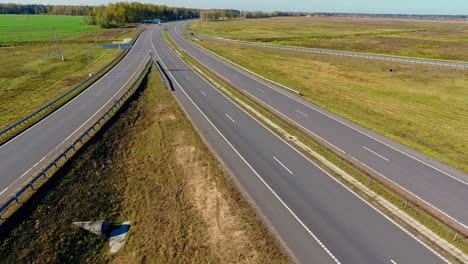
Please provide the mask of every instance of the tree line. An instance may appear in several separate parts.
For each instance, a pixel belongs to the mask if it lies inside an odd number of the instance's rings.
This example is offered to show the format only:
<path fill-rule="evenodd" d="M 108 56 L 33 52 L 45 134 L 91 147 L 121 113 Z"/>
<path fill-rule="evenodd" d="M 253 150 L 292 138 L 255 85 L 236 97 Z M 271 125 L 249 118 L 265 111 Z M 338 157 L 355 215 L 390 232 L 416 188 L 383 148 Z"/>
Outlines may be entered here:
<path fill-rule="evenodd" d="M 30 4 L 26 5 L 18 4 L 0 4 L 0 14 L 39 14 L 60 15 L 83 16 L 90 14 L 94 7 L 88 6 L 80 6 L 58 5 L 50 5 Z"/>
<path fill-rule="evenodd" d="M 138 23 L 144 20 L 158 18 L 163 21 L 183 19 L 191 18 L 195 18 L 199 16 L 199 9 L 181 8 L 168 7 L 164 5 L 144 4 L 137 2 L 128 3 L 123 1 L 122 3 L 118 3 L 95 7 L 87 18 L 86 23 L 98 25 L 104 28 L 117 27 L 129 23 Z"/>

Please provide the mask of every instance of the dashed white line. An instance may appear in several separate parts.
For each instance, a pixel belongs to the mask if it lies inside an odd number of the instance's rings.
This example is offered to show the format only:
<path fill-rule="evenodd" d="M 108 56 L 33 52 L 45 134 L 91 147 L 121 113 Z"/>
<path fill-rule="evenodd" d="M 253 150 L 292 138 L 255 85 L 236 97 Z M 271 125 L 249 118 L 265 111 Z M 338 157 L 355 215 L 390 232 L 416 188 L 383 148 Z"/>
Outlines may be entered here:
<path fill-rule="evenodd" d="M 225 114 L 232 122 L 236 123 L 236 121 L 227 114 Z"/>
<path fill-rule="evenodd" d="M 395 261 L 391 259 L 390 262 L 393 264 L 397 264 L 397 262 L 395 262 Z"/>
<path fill-rule="evenodd" d="M 292 174 L 294 173 L 290 170 L 280 161 L 274 156 L 272 157 L 284 168 L 291 174 Z"/>
<path fill-rule="evenodd" d="M 260 175 L 251 165 L 226 138 L 198 106 L 188 95 L 185 91 L 169 71 L 169 74 L 180 88 L 185 95 L 198 110 L 225 141 L 242 160 L 252 171 L 258 178 L 268 189 L 286 209 L 307 232 L 322 248 L 333 260 L 335 263 L 340 264 L 340 262 L 334 255 L 322 242 L 304 223 L 295 213 L 281 198 L 271 187 Z M 207 84 L 213 87 L 217 92 L 217 89 L 210 84 L 197 73 Z M 158 54 L 153 45 L 153 49 L 160 60 L 161 60 Z M 161 62 L 165 68 L 167 68 L 162 60 Z M 229 101 L 231 100 L 226 97 Z M 240 108 L 237 104 L 236 106 Z"/>
<path fill-rule="evenodd" d="M 184 75 L 189 81 L 190 79 L 187 75 Z"/>
<path fill-rule="evenodd" d="M 364 146 L 363 147 L 363 148 L 374 154 L 387 161 L 389 161 L 389 159 L 388 159 L 372 150 Z"/>
<path fill-rule="evenodd" d="M 204 93 L 201 89 L 200 92 L 205 96 L 206 96 L 205 91 Z"/>
<path fill-rule="evenodd" d="M 297 112 L 307 117 L 309 117 L 309 116 L 301 111 L 296 109 L 296 113 Z"/>
<path fill-rule="evenodd" d="M 258 90 L 262 92 L 263 94 L 265 91 L 259 88 L 255 88 Z"/>

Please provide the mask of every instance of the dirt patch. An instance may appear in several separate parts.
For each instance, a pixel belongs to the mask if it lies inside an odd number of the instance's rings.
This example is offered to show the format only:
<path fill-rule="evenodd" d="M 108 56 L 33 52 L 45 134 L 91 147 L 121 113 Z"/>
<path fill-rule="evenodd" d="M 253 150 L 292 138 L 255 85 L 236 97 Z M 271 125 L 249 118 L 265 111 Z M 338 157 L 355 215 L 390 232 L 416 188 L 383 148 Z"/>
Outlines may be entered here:
<path fill-rule="evenodd" d="M 258 263 L 258 253 L 257 253 L 242 227 L 240 219 L 232 213 L 229 202 L 217 186 L 216 179 L 210 174 L 209 167 L 207 163 L 200 162 L 200 154 L 195 146 L 184 144 L 183 141 L 184 136 L 181 133 L 176 140 L 177 144 L 174 155 L 176 162 L 184 168 L 184 173 L 191 176 L 187 178 L 187 185 L 189 195 L 192 199 L 195 207 L 200 213 L 208 228 L 207 233 L 212 250 L 219 258 L 224 263 Z"/>

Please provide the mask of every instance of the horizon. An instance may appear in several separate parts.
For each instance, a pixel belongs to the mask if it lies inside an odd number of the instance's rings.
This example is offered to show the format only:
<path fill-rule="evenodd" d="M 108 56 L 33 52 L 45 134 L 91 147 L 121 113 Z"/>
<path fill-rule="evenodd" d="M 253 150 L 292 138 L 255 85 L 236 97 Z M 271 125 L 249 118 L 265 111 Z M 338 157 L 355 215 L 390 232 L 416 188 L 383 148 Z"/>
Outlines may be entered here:
<path fill-rule="evenodd" d="M 412 1 L 410 5 L 403 0 L 397 0 L 390 3 L 379 0 L 356 0 L 352 2 L 340 3 L 340 0 L 331 0 L 326 3 L 321 3 L 304 0 L 297 0 L 286 3 L 276 0 L 269 3 L 269 7 L 266 9 L 261 1 L 254 2 L 245 0 L 239 0 L 235 4 L 211 0 L 200 0 L 196 1 L 188 0 L 182 0 L 142 1 L 125 1 L 103 0 L 89 1 L 91 0 L 77 0 L 72 2 L 60 0 L 11 0 L 9 1 L 0 1 L 3 4 L 32 4 L 55 5 L 97 6 L 121 2 L 138 2 L 150 4 L 164 5 L 172 7 L 199 9 L 230 9 L 242 11 L 253 11 L 272 12 L 276 11 L 293 12 L 324 13 L 363 14 L 404 15 L 462 16 L 468 15 L 468 3 L 461 0 L 452 0 L 452 5 L 444 5 L 435 0 L 428 1 L 418 0 Z M 258 8 L 258 4 L 262 4 L 262 8 Z M 389 4 L 393 5 L 390 8 Z"/>

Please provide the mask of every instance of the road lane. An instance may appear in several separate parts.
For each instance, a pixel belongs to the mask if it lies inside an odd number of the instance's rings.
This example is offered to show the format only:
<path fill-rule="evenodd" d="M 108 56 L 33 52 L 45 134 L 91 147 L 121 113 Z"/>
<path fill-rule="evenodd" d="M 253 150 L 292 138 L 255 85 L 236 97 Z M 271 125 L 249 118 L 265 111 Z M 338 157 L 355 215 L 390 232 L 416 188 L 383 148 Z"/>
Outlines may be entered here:
<path fill-rule="evenodd" d="M 33 126 L 4 144 L 0 148 L 0 200 L 3 201 L 11 196 L 18 188 L 26 183 L 31 177 L 35 175 L 68 145 L 78 135 L 92 123 L 92 118 L 100 114 L 104 113 L 106 104 L 112 103 L 112 99 L 116 96 L 135 73 L 138 67 L 142 65 L 143 60 L 148 54 L 150 47 L 150 34 L 145 31 L 140 36 L 133 48 L 117 65 L 95 83 L 69 102 Z"/>
<path fill-rule="evenodd" d="M 200 62 L 236 87 L 251 95 L 271 109 L 304 130 L 322 139 L 349 157 L 358 161 L 372 173 L 383 176 L 397 187 L 421 200 L 436 211 L 463 227 L 468 229 L 468 175 L 449 167 L 422 154 L 364 128 L 308 102 L 278 89 L 225 61 L 198 47 L 181 36 L 183 23 L 179 23 L 178 27 L 174 27 L 169 30 L 169 34 L 180 47 Z M 365 146 L 377 153 L 384 153 L 388 162 L 377 161 L 374 154 L 361 147 Z"/>
<path fill-rule="evenodd" d="M 175 94 L 181 104 L 202 134 L 235 177 L 269 222 L 281 239 L 300 262 L 307 263 L 390 263 L 390 259 L 397 259 L 403 263 L 443 263 L 443 260 L 370 205 L 359 198 L 351 191 L 314 164 L 307 158 L 250 116 L 204 80 L 187 65 L 181 65 L 181 61 L 162 39 L 156 28 L 153 39 L 156 56 L 162 63 L 175 83 Z M 200 90 L 209 91 L 206 96 L 201 95 Z M 237 123 L 225 117 L 227 112 Z M 190 77 L 190 81 L 183 77 L 182 72 Z M 283 223 L 289 223 L 286 227 Z"/>

